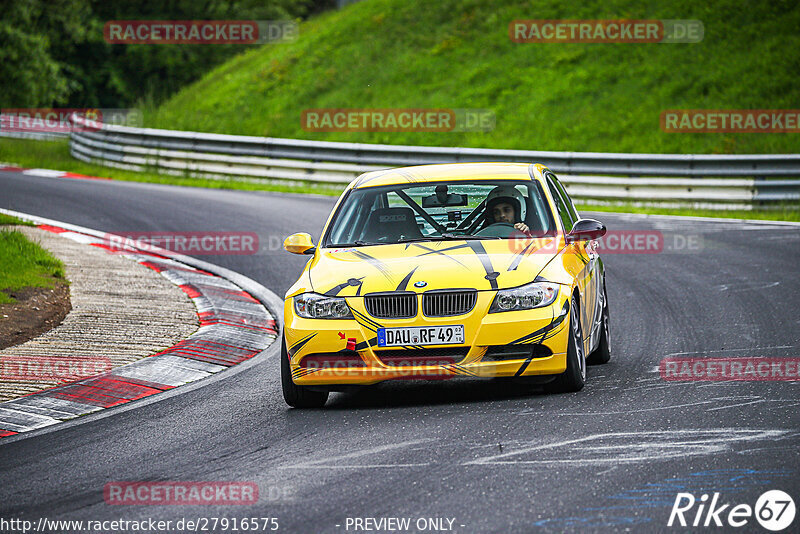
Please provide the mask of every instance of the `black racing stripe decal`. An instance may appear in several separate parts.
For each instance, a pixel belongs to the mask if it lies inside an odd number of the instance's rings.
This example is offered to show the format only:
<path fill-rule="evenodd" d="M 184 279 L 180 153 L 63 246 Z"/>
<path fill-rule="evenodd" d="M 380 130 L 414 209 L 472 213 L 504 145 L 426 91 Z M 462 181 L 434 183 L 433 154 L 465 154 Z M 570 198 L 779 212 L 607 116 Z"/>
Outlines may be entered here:
<path fill-rule="evenodd" d="M 578 243 L 574 243 L 573 250 L 574 248 L 574 255 L 577 256 L 578 260 L 581 261 L 584 266 L 588 264 L 590 260 L 583 255 L 580 250 Z"/>
<path fill-rule="evenodd" d="M 376 346 L 377 344 L 377 337 L 374 337 L 369 340 L 363 341 L 357 344 L 356 347 L 356 351 L 361 351 L 371 346 Z"/>
<path fill-rule="evenodd" d="M 544 246 L 549 246 L 550 242 L 546 243 L 540 247 L 536 247 L 528 252 L 529 248 L 537 242 L 535 240 L 530 243 L 520 252 L 516 255 L 512 262 L 507 271 L 516 270 L 521 261 L 526 255 L 533 254 Z M 538 282 L 539 277 L 537 277 Z"/>
<path fill-rule="evenodd" d="M 453 364 L 446 364 L 440 366 L 441 368 L 451 372 L 452 373 L 456 375 L 460 374 Z"/>
<path fill-rule="evenodd" d="M 425 253 L 418 255 L 417 257 L 425 256 L 431 254 L 441 254 L 453 250 L 467 248 L 470 246 L 466 243 L 452 246 L 441 249 L 432 249 L 418 243 L 414 243 L 414 245 L 429 251 Z"/>
<path fill-rule="evenodd" d="M 523 250 L 516 254 L 514 258 L 506 271 L 512 271 L 516 270 L 526 253 L 534 243 L 532 240 Z"/>
<path fill-rule="evenodd" d="M 395 174 L 405 178 L 407 182 L 416 183 L 420 180 L 411 174 L 405 171 L 401 171 L 396 169 L 390 169 L 385 171 L 378 171 L 378 173 L 368 178 L 362 178 L 355 184 L 354 188 L 363 186 L 372 181 L 385 176 L 389 176 Z"/>
<path fill-rule="evenodd" d="M 401 349 L 405 350 L 410 353 L 412 353 L 426 350 L 427 346 L 415 345 L 393 345 L 383 348 L 392 349 Z"/>
<path fill-rule="evenodd" d="M 365 323 L 372 329 L 377 329 L 383 326 L 379 323 L 378 323 L 366 315 L 362 313 L 357 310 L 352 310 L 355 318 L 361 323 Z"/>
<path fill-rule="evenodd" d="M 560 332 L 562 324 L 561 320 L 556 322 L 553 326 L 554 327 L 543 334 L 536 335 L 532 334 L 527 336 L 517 343 L 513 343 L 513 345 L 524 345 L 540 343 L 549 339 L 553 337 Z"/>
<path fill-rule="evenodd" d="M 541 329 L 520 339 L 531 337 L 531 343 L 539 343 L 552 336 L 558 331 L 557 328 L 563 323 L 570 301 L 567 301 L 562 309 L 562 313 L 549 324 Z M 515 374 L 515 376 L 520 376 L 527 368 L 533 359 L 533 355 L 525 360 Z M 532 340 L 538 335 L 542 336 L 534 341 Z M 512 342 L 512 344 L 517 344 L 517 342 Z"/>
<path fill-rule="evenodd" d="M 466 268 L 466 266 L 456 258 L 452 256 L 445 254 L 446 251 L 453 250 L 461 248 L 465 248 L 468 246 L 466 244 L 448 248 L 440 250 L 433 249 L 424 245 L 417 243 L 412 244 L 428 252 L 418 255 L 417 257 L 425 256 L 431 254 L 436 254 L 441 255 L 457 263 L 461 266 Z"/>
<path fill-rule="evenodd" d="M 395 291 L 405 291 L 407 287 L 408 283 L 416 270 L 420 267 L 416 266 L 406 275 L 397 287 Z"/>
<path fill-rule="evenodd" d="M 467 244 L 479 258 L 486 272 L 486 278 L 489 282 L 492 289 L 497 291 L 498 287 L 498 284 L 496 280 L 500 273 L 495 271 L 490 258 L 482 244 L 476 241 L 469 241 Z"/>
<path fill-rule="evenodd" d="M 287 352 L 290 357 L 294 355 L 298 351 L 314 337 L 317 335 L 317 331 L 303 338 L 287 349 Z"/>
<path fill-rule="evenodd" d="M 380 260 L 371 256 L 370 255 L 358 250 L 354 250 L 352 253 L 359 258 L 367 261 L 371 265 L 380 271 L 382 275 L 390 281 L 393 281 L 389 270 L 387 266 Z"/>
<path fill-rule="evenodd" d="M 340 291 L 346 287 L 351 286 L 358 286 L 358 291 L 356 297 L 360 293 L 360 289 L 362 284 L 363 277 L 359 278 L 351 278 L 345 282 L 336 286 L 330 290 L 324 293 L 324 295 L 332 297 L 337 295 Z"/>
<path fill-rule="evenodd" d="M 345 282 L 334 287 L 326 292 L 324 292 L 324 295 L 327 296 L 332 297 L 337 295 L 344 288 L 349 286 L 349 283 Z"/>
<path fill-rule="evenodd" d="M 376 174 L 368 178 L 361 178 L 353 187 L 356 188 L 364 185 L 374 180 L 387 175 L 395 171 L 391 169 L 390 170 L 380 171 Z"/>
<path fill-rule="evenodd" d="M 518 370 L 516 371 L 515 376 L 521 376 L 521 375 L 526 369 L 529 365 L 532 360 L 532 358 L 527 358 L 522 364 Z"/>
<path fill-rule="evenodd" d="M 352 309 L 351 310 L 357 322 L 366 328 L 375 331 L 383 326 L 356 310 Z"/>
<path fill-rule="evenodd" d="M 292 373 L 292 378 L 298 378 L 303 377 L 316 372 L 320 371 L 322 369 L 312 368 L 305 368 L 297 367 Z"/>
<path fill-rule="evenodd" d="M 417 183 L 421 180 L 413 174 L 405 170 L 398 170 L 397 173 L 398 174 L 403 177 L 410 183 Z"/>
<path fill-rule="evenodd" d="M 468 369 L 458 364 L 452 364 L 445 366 L 453 370 L 458 374 L 463 375 L 474 377 L 478 377 L 479 375 Z"/>
<path fill-rule="evenodd" d="M 552 322 L 536 331 L 525 335 L 518 339 L 510 342 L 509 344 L 526 344 L 538 341 L 532 341 L 541 337 L 540 341 L 552 337 L 554 329 L 561 325 L 567 315 L 567 311 L 569 306 L 569 301 L 567 301 L 559 316 L 553 318 Z"/>

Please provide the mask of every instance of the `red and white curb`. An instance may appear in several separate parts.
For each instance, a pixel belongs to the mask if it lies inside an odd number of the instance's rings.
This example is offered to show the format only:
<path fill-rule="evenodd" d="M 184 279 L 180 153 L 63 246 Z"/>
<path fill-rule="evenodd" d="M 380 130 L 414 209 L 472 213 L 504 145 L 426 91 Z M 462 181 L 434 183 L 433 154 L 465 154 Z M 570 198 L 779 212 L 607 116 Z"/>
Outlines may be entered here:
<path fill-rule="evenodd" d="M 0 164 L 0 171 L 5 172 L 18 172 L 25 175 L 36 176 L 50 178 L 69 178 L 76 179 L 99 180 L 111 180 L 113 178 L 97 177 L 64 171 L 36 168 L 25 168 Z"/>
<path fill-rule="evenodd" d="M 0 403 L 0 438 L 38 429 L 163 392 L 210 376 L 254 357 L 272 345 L 278 333 L 275 317 L 259 300 L 230 280 L 175 259 L 178 255 L 165 251 L 164 255 L 128 248 L 124 255 L 156 271 L 182 289 L 194 302 L 198 310 L 200 328 L 190 337 L 159 353 L 120 367 L 101 375 L 58 386 Z M 103 233 L 86 229 L 82 231 L 71 225 L 47 221 L 51 224 L 39 224 L 39 228 L 88 245 L 109 249 Z M 3 213 L 38 222 L 47 220 L 0 209 Z M 249 279 L 236 275 L 228 278 Z M 113 253 L 120 254 L 116 244 Z M 203 263 L 194 259 L 191 263 Z"/>

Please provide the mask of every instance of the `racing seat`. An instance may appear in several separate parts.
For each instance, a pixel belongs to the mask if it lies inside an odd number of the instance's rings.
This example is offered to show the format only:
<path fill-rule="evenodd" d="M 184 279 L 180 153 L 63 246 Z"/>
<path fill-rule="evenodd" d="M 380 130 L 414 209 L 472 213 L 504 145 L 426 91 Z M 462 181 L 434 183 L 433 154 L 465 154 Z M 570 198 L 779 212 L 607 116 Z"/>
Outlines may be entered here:
<path fill-rule="evenodd" d="M 364 233 L 361 239 L 366 242 L 386 242 L 390 243 L 395 242 L 402 238 L 409 239 L 419 238 L 423 237 L 416 220 L 415 215 L 412 209 L 407 207 L 392 207 L 388 208 L 380 208 L 373 211 L 369 216 Z"/>

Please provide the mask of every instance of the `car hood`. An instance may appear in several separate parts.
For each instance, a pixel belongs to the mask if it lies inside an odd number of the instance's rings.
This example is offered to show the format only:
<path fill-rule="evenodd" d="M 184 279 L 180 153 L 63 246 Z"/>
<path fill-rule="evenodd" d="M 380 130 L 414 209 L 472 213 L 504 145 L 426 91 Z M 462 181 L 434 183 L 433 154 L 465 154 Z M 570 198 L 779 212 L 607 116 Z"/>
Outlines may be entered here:
<path fill-rule="evenodd" d="M 309 269 L 311 284 L 315 292 L 332 296 L 362 296 L 368 293 L 404 290 L 418 292 L 451 288 L 468 288 L 480 290 L 491 290 L 514 287 L 532 282 L 557 252 L 557 240 L 553 237 L 537 239 L 499 240 L 455 240 L 331 249 L 320 249 Z"/>

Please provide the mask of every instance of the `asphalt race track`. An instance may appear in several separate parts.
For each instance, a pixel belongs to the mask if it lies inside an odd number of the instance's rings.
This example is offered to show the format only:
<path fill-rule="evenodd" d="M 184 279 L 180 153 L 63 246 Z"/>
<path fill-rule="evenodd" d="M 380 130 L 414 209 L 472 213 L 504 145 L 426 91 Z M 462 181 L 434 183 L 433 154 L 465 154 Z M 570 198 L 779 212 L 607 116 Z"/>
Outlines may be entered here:
<path fill-rule="evenodd" d="M 172 519 L 208 517 L 278 517 L 281 532 L 345 532 L 348 518 L 448 518 L 456 532 L 664 531 L 676 493 L 721 493 L 721 501 L 754 506 L 759 494 L 775 488 L 800 497 L 800 389 L 798 381 L 706 382 L 663 381 L 658 371 L 660 359 L 670 356 L 797 356 L 800 349 L 799 285 L 800 227 L 596 214 L 611 230 L 662 231 L 665 250 L 651 254 L 605 254 L 614 352 L 611 363 L 589 368 L 586 388 L 578 394 L 550 395 L 531 389 L 512 390 L 493 381 L 396 382 L 358 393 L 333 394 L 324 410 L 289 410 L 281 396 L 277 354 L 228 378 L 133 409 L 0 446 L 0 517 L 101 520 L 106 519 Z M 334 198 L 172 187 L 121 182 L 45 178 L 0 172 L 0 207 L 111 232 L 176 231 L 242 231 L 259 233 L 261 253 L 201 257 L 254 279 L 282 297 L 306 260 L 279 250 L 284 236 L 306 230 L 317 240 Z M 109 506 L 102 497 L 107 481 L 161 481 L 254 481 L 260 486 L 260 501 L 254 506 Z M 753 517 L 743 531 L 762 531 Z"/>

